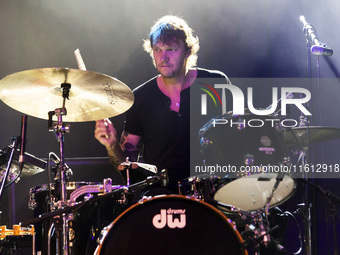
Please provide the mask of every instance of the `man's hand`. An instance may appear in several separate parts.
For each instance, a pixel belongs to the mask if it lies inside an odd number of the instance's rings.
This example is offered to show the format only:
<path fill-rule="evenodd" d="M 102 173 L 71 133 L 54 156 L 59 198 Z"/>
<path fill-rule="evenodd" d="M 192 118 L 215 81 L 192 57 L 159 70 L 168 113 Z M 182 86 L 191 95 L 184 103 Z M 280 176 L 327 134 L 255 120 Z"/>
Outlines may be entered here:
<path fill-rule="evenodd" d="M 104 120 L 100 120 L 96 121 L 95 132 L 94 130 L 95 137 L 101 144 L 105 146 L 108 151 L 112 150 L 117 144 L 117 135 L 116 130 L 113 125 L 111 121 L 108 119 L 102 119 Z"/>

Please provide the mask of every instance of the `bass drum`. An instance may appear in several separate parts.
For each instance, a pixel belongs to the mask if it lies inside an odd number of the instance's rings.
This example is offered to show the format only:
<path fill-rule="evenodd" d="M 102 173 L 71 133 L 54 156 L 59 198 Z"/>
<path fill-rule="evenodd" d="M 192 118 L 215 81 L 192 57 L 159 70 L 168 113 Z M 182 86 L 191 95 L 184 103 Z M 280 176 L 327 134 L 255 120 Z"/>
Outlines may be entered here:
<path fill-rule="evenodd" d="M 246 250 L 242 248 L 243 241 L 240 235 L 224 215 L 219 211 L 207 203 L 177 195 L 165 195 L 142 201 L 129 208 L 107 227 L 103 229 L 99 245 L 95 253 L 100 255 L 125 254 L 193 254 L 248 254 Z"/>

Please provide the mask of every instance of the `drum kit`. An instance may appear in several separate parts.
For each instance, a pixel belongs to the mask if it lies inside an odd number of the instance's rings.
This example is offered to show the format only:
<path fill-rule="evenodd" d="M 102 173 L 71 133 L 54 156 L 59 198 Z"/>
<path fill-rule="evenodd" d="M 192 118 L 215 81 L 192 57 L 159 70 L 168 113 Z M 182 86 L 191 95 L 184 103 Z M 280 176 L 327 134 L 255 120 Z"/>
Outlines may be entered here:
<path fill-rule="evenodd" d="M 0 81 L 0 99 L 9 106 L 25 114 L 47 120 L 49 129 L 55 133 L 60 148 L 60 158 L 55 155 L 48 158 L 48 162 L 37 158 L 25 151 L 26 125 L 25 116 L 23 116 L 21 137 L 13 139 L 13 144 L 0 151 L 1 177 L 1 195 L 4 187 L 8 186 L 20 177 L 28 177 L 43 171 L 54 162 L 55 174 L 54 183 L 34 187 L 29 190 L 29 208 L 34 211 L 33 219 L 21 223 L 14 231 L 2 227 L 0 241 L 8 246 L 12 243 L 3 241 L 13 236 L 20 237 L 24 235 L 32 236 L 33 254 L 157 254 L 172 254 L 176 252 L 194 254 L 210 253 L 217 254 L 247 254 L 250 246 L 254 247 L 255 253 L 260 254 L 260 246 L 269 242 L 271 233 L 277 226 L 271 228 L 268 218 L 268 210 L 273 209 L 290 198 L 296 187 L 295 180 L 288 174 L 283 176 L 256 174 L 250 176 L 226 176 L 222 178 L 211 175 L 203 176 L 193 176 L 179 182 L 179 194 L 144 198 L 136 202 L 134 196 L 140 189 L 158 182 L 166 186 L 168 174 L 166 170 L 158 172 L 153 166 L 125 161 L 119 167 L 130 172 L 139 169 L 145 174 L 145 180 L 134 184 L 120 185 L 112 185 L 112 179 L 104 179 L 103 183 L 77 182 L 68 182 L 69 170 L 64 157 L 64 136 L 71 128 L 63 122 L 79 122 L 92 121 L 113 117 L 122 113 L 130 108 L 134 101 L 133 93 L 125 84 L 114 78 L 103 74 L 83 70 L 64 68 L 45 68 L 19 72 L 7 76 Z M 340 138 L 340 130 L 335 128 L 313 127 L 294 128 L 280 132 L 276 128 L 264 126 L 255 130 L 240 130 L 239 126 L 225 135 L 225 130 L 211 128 L 211 122 L 207 122 L 200 130 L 201 145 L 205 158 L 221 164 L 225 160 L 234 165 L 255 160 L 268 164 L 290 164 L 289 160 L 284 158 L 283 148 L 297 146 L 302 150 L 307 150 L 309 144 Z M 247 113 L 243 116 L 235 117 L 227 113 L 223 118 L 251 118 L 251 114 Z M 266 153 L 259 153 L 258 147 L 266 147 Z M 237 223 L 238 219 L 242 221 L 241 228 Z M 263 145 L 258 145 L 255 141 L 259 141 Z"/>

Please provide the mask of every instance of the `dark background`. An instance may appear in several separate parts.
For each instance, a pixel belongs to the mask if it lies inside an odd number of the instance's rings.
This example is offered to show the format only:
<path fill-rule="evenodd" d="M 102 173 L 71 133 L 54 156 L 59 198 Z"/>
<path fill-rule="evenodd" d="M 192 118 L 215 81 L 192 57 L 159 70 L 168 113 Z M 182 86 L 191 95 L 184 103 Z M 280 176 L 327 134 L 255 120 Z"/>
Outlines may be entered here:
<path fill-rule="evenodd" d="M 10 74 L 30 69 L 50 67 L 78 68 L 73 52 L 78 47 L 88 70 L 110 75 L 122 81 L 132 89 L 156 74 L 149 56 L 142 50 L 142 44 L 155 20 L 164 15 L 170 13 L 183 17 L 199 36 L 201 48 L 199 52 L 198 66 L 223 71 L 231 78 L 269 77 L 275 78 L 308 77 L 306 45 L 306 41 L 299 18 L 303 14 L 309 22 L 315 26 L 320 41 L 325 43 L 334 50 L 333 56 L 327 58 L 311 56 L 312 77 L 318 77 L 316 65 L 319 58 L 320 77 L 334 78 L 338 76 L 340 41 L 338 30 L 340 19 L 338 14 L 340 3 L 332 0 L 292 1 L 249 0 L 213 1 L 180 0 L 166 1 L 142 1 L 76 0 L 70 1 L 32 0 L 28 1 L 12 0 L 0 0 L 0 79 Z M 71 159 L 82 157 L 106 157 L 106 150 L 93 138 L 94 122 L 72 123 L 70 133 L 65 135 L 65 156 L 74 173 L 72 181 L 99 181 L 110 176 L 114 182 L 119 182 L 106 161 L 76 161 Z M 2 211 L 1 223 L 9 225 L 31 218 L 32 212 L 27 209 L 29 189 L 43 183 L 47 183 L 47 176 L 45 172 L 35 176 L 23 178 L 16 184 L 5 190 L 0 207 Z M 335 82 L 332 86 L 316 86 L 313 90 L 313 125 L 340 127 L 338 110 L 340 104 L 337 96 L 340 90 Z M 28 117 L 27 138 L 26 151 L 40 158 L 47 158 L 49 151 L 59 154 L 58 143 L 53 133 L 48 132 L 46 120 Z M 315 222 L 313 232 L 318 235 L 313 243 L 321 255 L 332 249 L 333 238 L 327 216 L 327 205 L 325 197 L 316 192 L 313 208 Z M 0 101 L 0 149 L 11 143 L 10 137 L 20 135 L 20 122 L 21 114 Z M 340 145 L 338 140 L 318 145 L 318 155 L 327 162 L 339 163 L 338 156 Z M 315 180 L 324 188 L 340 196 L 340 191 L 337 178 L 332 180 Z M 296 204 L 302 201 L 301 192 L 296 192 L 293 198 L 281 206 L 292 212 L 296 209 Z M 293 227 L 286 233 L 293 240 L 286 245 L 292 250 L 296 249 L 297 236 Z M 120 134 L 124 115 L 112 118 Z"/>

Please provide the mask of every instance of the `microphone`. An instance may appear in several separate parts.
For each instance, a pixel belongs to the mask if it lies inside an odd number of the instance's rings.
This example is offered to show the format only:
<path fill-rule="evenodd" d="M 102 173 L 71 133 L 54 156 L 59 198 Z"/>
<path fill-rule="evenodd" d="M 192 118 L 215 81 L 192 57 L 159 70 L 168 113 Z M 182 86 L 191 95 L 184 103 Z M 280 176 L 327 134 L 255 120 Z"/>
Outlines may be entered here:
<path fill-rule="evenodd" d="M 300 20 L 303 24 L 304 25 L 303 30 L 305 33 L 308 39 L 314 44 L 311 48 L 311 53 L 315 55 L 331 56 L 333 54 L 333 50 L 330 48 L 328 48 L 326 44 L 322 43 L 318 40 L 316 31 L 314 27 L 310 24 L 308 23 L 307 22 L 304 16 L 300 16 Z"/>
<path fill-rule="evenodd" d="M 146 184 L 148 185 L 152 185 L 157 182 L 160 182 L 160 185 L 164 187 L 168 185 L 169 182 L 168 173 L 166 169 L 163 169 L 162 171 L 153 176 L 148 176 L 145 181 Z"/>
<path fill-rule="evenodd" d="M 56 154 L 52 153 L 50 154 L 53 159 L 54 162 L 58 167 L 59 165 L 61 161 L 61 160 Z M 66 175 L 68 176 L 72 176 L 73 174 L 72 169 L 65 163 L 64 162 L 64 166 L 66 170 Z"/>
<path fill-rule="evenodd" d="M 333 54 L 333 50 L 329 48 L 325 45 L 313 45 L 311 48 L 311 53 L 315 55 L 331 56 Z"/>
<path fill-rule="evenodd" d="M 168 171 L 165 169 L 164 168 L 161 172 L 160 177 L 160 185 L 164 187 L 166 187 L 169 183 Z"/>
<path fill-rule="evenodd" d="M 26 139 L 27 116 L 25 115 L 23 115 L 21 121 L 21 145 L 19 159 L 18 158 L 19 166 L 19 171 L 21 172 L 23 168 L 24 164 L 24 157 L 25 153 Z"/>
<path fill-rule="evenodd" d="M 274 184 L 273 188 L 273 192 L 276 190 L 286 174 L 286 172 L 282 171 L 280 171 L 277 175 L 275 184 Z"/>

